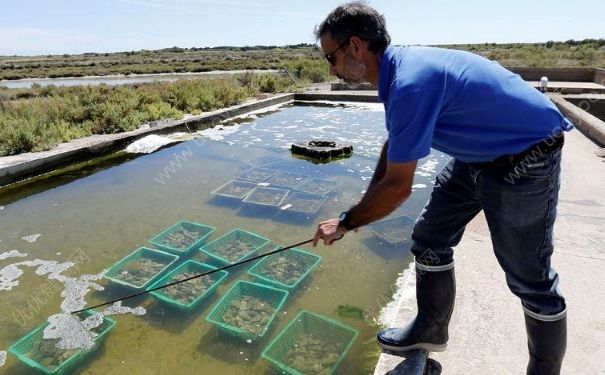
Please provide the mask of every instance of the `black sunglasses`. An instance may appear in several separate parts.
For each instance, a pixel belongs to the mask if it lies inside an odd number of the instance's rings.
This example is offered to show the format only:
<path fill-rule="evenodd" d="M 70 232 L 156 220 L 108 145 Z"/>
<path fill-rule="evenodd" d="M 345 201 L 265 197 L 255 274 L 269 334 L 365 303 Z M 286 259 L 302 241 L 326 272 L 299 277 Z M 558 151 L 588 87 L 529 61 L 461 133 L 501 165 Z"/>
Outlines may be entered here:
<path fill-rule="evenodd" d="M 325 59 L 333 66 L 334 66 L 336 62 L 335 57 L 336 52 L 337 52 L 344 47 L 347 46 L 350 40 L 350 38 L 346 38 L 348 39 L 346 40 L 338 46 L 335 50 L 328 54 L 324 54 Z"/>

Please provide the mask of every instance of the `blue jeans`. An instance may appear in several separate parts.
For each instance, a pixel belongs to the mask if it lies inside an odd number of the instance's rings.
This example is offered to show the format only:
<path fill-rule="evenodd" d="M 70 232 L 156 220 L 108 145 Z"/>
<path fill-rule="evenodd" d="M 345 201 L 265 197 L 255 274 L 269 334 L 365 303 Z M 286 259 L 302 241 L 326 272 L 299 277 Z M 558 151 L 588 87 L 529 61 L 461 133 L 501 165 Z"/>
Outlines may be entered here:
<path fill-rule="evenodd" d="M 483 209 L 489 228 L 494 251 L 498 261 L 505 273 L 507 283 L 512 292 L 520 298 L 526 313 L 536 315 L 538 319 L 564 313 L 566 307 L 564 299 L 558 289 L 558 275 L 550 263 L 553 247 L 553 231 L 559 187 L 561 148 L 536 157 L 503 165 L 471 164 L 453 159 L 438 176 L 431 197 L 414 228 L 412 250 L 418 264 L 438 267 L 453 263 L 453 249 L 461 240 L 466 224 Z"/>

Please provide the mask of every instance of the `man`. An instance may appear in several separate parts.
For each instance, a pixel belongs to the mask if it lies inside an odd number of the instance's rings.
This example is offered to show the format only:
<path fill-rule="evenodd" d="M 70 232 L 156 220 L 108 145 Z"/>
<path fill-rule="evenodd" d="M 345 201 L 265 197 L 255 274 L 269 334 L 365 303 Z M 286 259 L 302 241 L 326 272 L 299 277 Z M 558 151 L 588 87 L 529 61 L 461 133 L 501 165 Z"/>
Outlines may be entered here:
<path fill-rule="evenodd" d="M 349 3 L 336 8 L 315 30 L 333 75 L 352 83 L 367 82 L 377 85 L 379 98 L 384 103 L 388 136 L 372 179 L 362 200 L 338 218 L 319 223 L 314 239 L 314 246 L 321 239 L 327 246 L 348 232 L 388 215 L 410 196 L 417 160 L 428 155 L 431 147 L 451 155 L 453 159 L 438 176 L 431 197 L 413 230 L 411 251 L 415 256 L 417 279 L 416 292 L 418 311 L 416 318 L 405 327 L 382 330 L 377 336 L 380 346 L 391 351 L 419 350 L 444 351 L 448 340 L 448 325 L 454 307 L 455 284 L 452 248 L 461 240 L 466 224 L 483 209 L 487 220 L 495 254 L 504 272 L 511 291 L 520 298 L 525 317 L 529 354 L 528 374 L 559 374 L 566 346 L 566 303 L 558 289 L 558 276 L 550 264 L 553 247 L 553 227 L 558 194 L 561 151 L 564 131 L 572 127 L 547 97 L 532 88 L 519 77 L 496 63 L 467 52 L 425 47 L 392 47 L 382 14 L 361 3 Z"/>

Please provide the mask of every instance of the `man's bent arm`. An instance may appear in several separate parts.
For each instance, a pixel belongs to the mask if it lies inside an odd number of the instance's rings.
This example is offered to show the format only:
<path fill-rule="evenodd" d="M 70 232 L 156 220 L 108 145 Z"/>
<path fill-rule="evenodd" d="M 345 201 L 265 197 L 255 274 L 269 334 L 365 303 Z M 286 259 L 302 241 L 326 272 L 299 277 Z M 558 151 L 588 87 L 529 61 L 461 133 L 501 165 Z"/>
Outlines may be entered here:
<path fill-rule="evenodd" d="M 393 211 L 407 199 L 411 194 L 411 188 L 417 161 L 401 163 L 396 163 L 385 161 L 386 166 L 383 177 L 375 182 L 373 178 L 366 193 L 360 202 L 349 210 L 348 222 L 351 227 L 356 228 L 370 223 L 386 216 Z M 380 162 L 375 173 L 380 172 Z M 386 154 L 386 143 L 382 153 Z"/>

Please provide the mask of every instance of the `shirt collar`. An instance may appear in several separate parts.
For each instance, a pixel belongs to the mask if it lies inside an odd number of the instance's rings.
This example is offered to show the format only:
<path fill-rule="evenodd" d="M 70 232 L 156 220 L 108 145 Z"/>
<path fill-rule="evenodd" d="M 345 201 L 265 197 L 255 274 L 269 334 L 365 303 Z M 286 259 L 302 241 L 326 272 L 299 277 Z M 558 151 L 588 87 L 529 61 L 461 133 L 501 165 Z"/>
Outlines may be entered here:
<path fill-rule="evenodd" d="M 388 100 L 389 89 L 392 79 L 392 63 L 394 52 L 394 48 L 390 45 L 388 45 L 385 50 L 381 59 L 379 69 L 379 75 L 378 96 L 380 101 L 384 103 Z"/>

